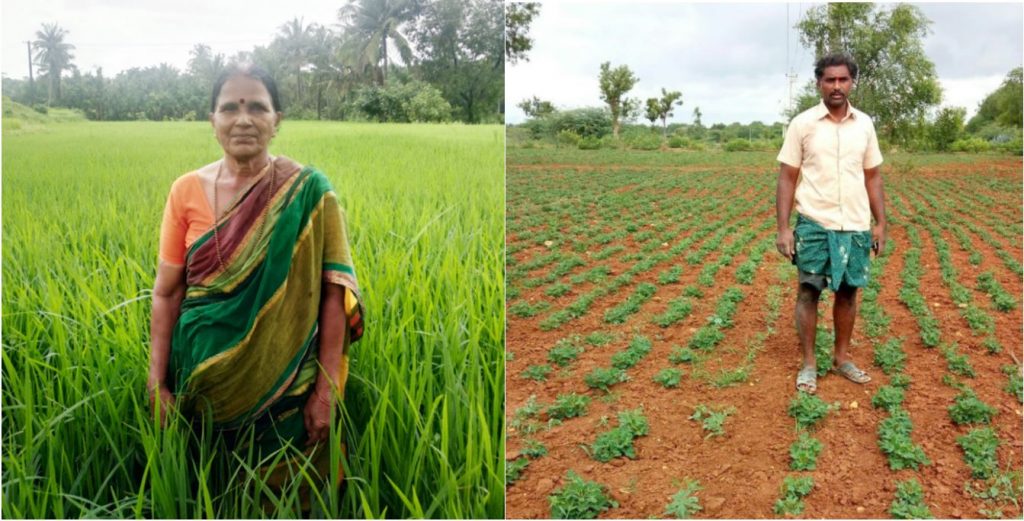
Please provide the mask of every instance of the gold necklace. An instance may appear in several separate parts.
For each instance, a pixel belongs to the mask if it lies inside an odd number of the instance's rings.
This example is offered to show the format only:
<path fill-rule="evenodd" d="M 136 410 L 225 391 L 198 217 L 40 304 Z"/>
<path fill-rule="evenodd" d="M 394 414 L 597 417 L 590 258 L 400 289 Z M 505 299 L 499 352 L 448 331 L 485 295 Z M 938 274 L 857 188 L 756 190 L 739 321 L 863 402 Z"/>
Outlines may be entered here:
<path fill-rule="evenodd" d="M 258 244 L 262 238 L 267 221 L 269 217 L 269 211 L 272 193 L 275 182 L 275 177 L 276 169 L 273 167 L 274 163 L 274 158 L 270 157 L 269 162 L 260 173 L 261 174 L 268 169 L 270 178 L 267 188 L 266 199 L 266 204 L 264 212 L 264 220 L 259 229 L 255 244 Z M 222 271 L 226 269 L 222 255 L 218 232 L 218 223 L 219 219 L 215 214 L 215 221 L 213 231 L 216 253 Z M 224 164 L 222 160 L 215 177 L 214 194 L 214 209 L 215 213 L 219 209 L 218 196 L 218 189 L 219 181 Z"/>

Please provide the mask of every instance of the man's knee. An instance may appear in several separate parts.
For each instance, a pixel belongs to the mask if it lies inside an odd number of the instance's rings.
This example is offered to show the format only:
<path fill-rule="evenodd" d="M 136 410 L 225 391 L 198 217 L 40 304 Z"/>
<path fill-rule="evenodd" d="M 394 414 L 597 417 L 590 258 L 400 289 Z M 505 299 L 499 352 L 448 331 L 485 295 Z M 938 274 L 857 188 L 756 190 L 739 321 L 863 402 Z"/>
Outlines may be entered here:
<path fill-rule="evenodd" d="M 805 283 L 801 283 L 798 288 L 797 301 L 799 303 L 816 303 L 819 301 L 821 290 L 811 284 Z"/>

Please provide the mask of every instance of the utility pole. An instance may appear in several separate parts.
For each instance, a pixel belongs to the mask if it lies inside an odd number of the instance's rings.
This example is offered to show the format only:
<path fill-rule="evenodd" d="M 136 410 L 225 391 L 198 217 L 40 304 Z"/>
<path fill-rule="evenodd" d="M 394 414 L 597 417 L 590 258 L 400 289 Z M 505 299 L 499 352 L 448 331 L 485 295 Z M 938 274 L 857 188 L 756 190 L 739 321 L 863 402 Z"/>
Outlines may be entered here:
<path fill-rule="evenodd" d="M 27 48 L 28 55 L 29 75 L 29 104 L 31 107 L 34 103 L 34 83 L 32 66 L 31 45 L 31 41 L 25 41 Z"/>

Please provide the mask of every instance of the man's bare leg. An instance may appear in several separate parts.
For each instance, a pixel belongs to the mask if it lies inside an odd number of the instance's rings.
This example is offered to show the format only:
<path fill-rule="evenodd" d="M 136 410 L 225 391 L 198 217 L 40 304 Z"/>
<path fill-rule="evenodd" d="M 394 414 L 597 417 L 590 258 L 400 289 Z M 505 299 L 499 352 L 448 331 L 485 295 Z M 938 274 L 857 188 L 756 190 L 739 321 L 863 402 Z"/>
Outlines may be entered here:
<path fill-rule="evenodd" d="M 833 313 L 835 328 L 835 344 L 834 359 L 837 367 L 851 360 L 848 351 L 856 317 L 856 296 L 857 288 L 843 284 L 835 294 L 835 300 L 833 308 Z"/>
<path fill-rule="evenodd" d="M 817 312 L 820 291 L 808 284 L 799 284 L 795 311 L 796 323 L 803 360 L 804 367 L 816 367 L 814 348 L 816 332 Z"/>

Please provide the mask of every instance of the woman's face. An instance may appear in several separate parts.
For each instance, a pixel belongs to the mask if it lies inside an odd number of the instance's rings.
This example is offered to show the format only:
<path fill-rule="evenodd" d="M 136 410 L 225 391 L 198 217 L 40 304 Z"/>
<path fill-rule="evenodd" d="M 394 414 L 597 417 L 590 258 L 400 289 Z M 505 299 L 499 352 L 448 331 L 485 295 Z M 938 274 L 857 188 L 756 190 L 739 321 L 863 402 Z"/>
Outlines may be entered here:
<path fill-rule="evenodd" d="M 217 99 L 215 111 L 209 116 L 217 138 L 226 154 L 239 161 L 243 161 L 259 157 L 265 153 L 280 121 L 281 113 L 274 110 L 270 94 L 259 79 L 243 75 L 237 75 L 228 79 L 223 85 Z"/>

